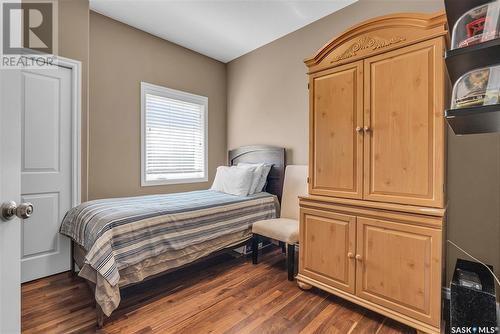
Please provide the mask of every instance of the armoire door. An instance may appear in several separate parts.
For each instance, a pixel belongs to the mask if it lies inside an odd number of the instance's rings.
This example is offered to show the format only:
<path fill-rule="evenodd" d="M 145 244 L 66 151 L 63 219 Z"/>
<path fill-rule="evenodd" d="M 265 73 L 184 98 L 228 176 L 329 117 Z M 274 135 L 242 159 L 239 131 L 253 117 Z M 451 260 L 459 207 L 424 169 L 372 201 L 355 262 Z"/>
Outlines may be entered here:
<path fill-rule="evenodd" d="M 355 293 L 355 261 L 354 257 L 355 249 L 356 217 L 346 215 L 307 209 L 301 209 L 300 238 L 300 252 L 299 271 L 301 274 L 338 289 L 351 293 Z"/>
<path fill-rule="evenodd" d="M 443 39 L 438 38 L 365 59 L 364 76 L 365 93 L 364 142 L 364 199 L 368 200 L 437 207 L 443 207 L 444 187 L 444 125 L 443 120 L 444 98 Z"/>
<path fill-rule="evenodd" d="M 363 137 L 361 132 L 363 112 L 363 62 L 359 61 L 326 71 L 311 75 L 310 80 L 310 139 L 311 145 L 310 149 L 309 190 L 310 194 L 344 197 L 349 198 L 362 198 L 362 163 Z"/>
<path fill-rule="evenodd" d="M 439 326 L 441 300 L 440 296 L 441 280 L 441 258 L 442 234 L 440 230 L 387 221 L 357 217 L 356 288 L 356 295 L 364 299 L 435 326 Z"/>

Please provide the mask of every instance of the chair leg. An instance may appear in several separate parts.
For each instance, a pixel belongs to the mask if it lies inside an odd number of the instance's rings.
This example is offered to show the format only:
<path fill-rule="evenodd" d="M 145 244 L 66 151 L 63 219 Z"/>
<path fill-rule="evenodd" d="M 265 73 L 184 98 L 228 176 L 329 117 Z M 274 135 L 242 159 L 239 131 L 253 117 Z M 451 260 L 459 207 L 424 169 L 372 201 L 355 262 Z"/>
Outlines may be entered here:
<path fill-rule="evenodd" d="M 258 251 L 259 239 L 260 239 L 258 235 L 254 234 L 252 237 L 252 262 L 254 265 L 258 263 Z"/>
<path fill-rule="evenodd" d="M 288 279 L 289 281 L 293 281 L 294 279 L 294 265 L 295 249 L 295 245 L 293 244 L 287 244 L 287 263 L 288 275 Z"/>
<path fill-rule="evenodd" d="M 281 241 L 279 241 L 279 245 L 281 248 L 283 254 L 287 253 L 286 252 L 286 243 L 285 243 Z"/>

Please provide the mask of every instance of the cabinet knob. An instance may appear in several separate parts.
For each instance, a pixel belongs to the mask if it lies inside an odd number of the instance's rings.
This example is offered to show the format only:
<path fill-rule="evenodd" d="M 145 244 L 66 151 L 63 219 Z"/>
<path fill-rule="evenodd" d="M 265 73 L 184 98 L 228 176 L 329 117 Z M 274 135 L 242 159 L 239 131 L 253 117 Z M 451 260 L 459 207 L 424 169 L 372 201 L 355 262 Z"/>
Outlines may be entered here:
<path fill-rule="evenodd" d="M 369 126 L 365 126 L 363 129 L 365 133 L 367 133 L 371 131 L 371 128 Z"/>
<path fill-rule="evenodd" d="M 362 131 L 364 129 L 362 127 L 358 126 L 357 126 L 355 130 L 357 131 L 355 132 L 359 132 L 358 133 Z"/>
<path fill-rule="evenodd" d="M 362 261 L 362 256 L 359 254 L 358 254 L 355 256 L 356 260 L 361 261 Z"/>
<path fill-rule="evenodd" d="M 354 258 L 354 254 L 350 252 L 347 254 L 348 258 L 352 258 L 350 259 Z"/>

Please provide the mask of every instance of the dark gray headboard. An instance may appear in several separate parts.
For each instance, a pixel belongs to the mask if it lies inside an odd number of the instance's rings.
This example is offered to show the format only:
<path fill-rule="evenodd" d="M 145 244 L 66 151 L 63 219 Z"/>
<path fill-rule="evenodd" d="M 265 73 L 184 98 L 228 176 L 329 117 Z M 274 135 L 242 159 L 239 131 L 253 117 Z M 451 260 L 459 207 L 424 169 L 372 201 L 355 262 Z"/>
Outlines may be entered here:
<path fill-rule="evenodd" d="M 229 165 L 236 165 L 241 162 L 250 163 L 263 163 L 272 164 L 272 167 L 268 176 L 267 183 L 265 190 L 267 192 L 276 195 L 281 203 L 281 199 L 283 188 L 284 177 L 286 164 L 285 159 L 285 148 L 263 145 L 256 145 L 252 146 L 245 146 L 228 151 L 228 161 Z"/>

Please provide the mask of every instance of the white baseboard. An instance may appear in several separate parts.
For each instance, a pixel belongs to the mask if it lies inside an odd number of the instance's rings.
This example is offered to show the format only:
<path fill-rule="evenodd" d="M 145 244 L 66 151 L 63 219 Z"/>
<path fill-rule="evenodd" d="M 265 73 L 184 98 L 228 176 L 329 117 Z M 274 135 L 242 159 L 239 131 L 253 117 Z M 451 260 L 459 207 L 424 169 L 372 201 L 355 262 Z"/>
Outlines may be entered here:
<path fill-rule="evenodd" d="M 452 299 L 451 298 L 451 292 L 450 288 L 447 287 L 443 287 L 442 290 L 442 298 L 448 300 Z"/>

